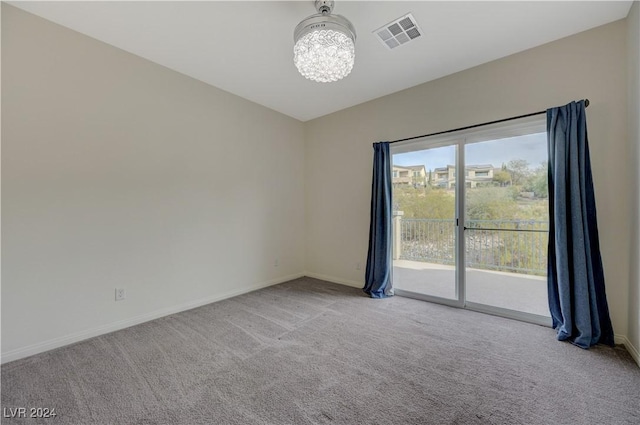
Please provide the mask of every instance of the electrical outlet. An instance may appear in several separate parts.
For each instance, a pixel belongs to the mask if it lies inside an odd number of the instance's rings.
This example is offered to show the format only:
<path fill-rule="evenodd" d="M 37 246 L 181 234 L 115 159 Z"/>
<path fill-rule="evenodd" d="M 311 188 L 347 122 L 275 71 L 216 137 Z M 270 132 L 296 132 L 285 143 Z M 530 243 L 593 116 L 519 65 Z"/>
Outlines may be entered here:
<path fill-rule="evenodd" d="M 278 267 L 279 265 L 279 261 L 280 260 L 276 259 L 274 261 L 274 267 Z"/>
<path fill-rule="evenodd" d="M 358 262 L 356 264 L 356 270 L 361 270 L 361 264 L 362 263 Z"/>
<path fill-rule="evenodd" d="M 115 301 L 120 301 L 125 299 L 126 297 L 125 289 L 123 288 L 116 288 L 115 291 Z"/>

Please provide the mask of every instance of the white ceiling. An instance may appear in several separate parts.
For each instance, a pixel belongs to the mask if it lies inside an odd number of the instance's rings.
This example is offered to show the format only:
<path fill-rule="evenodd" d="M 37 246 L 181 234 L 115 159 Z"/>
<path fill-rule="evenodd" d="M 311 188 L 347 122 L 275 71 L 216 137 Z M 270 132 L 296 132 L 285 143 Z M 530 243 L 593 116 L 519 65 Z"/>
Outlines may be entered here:
<path fill-rule="evenodd" d="M 337 0 L 334 13 L 343 15 L 353 23 L 357 31 L 356 63 L 349 77 L 334 83 L 315 83 L 301 77 L 293 64 L 293 31 L 298 22 L 315 12 L 312 1 L 243 1 L 155 2 L 8 2 L 15 6 L 287 115 L 305 121 L 401 90 L 582 31 L 626 17 L 632 1 L 539 1 L 533 2 L 511 1 L 487 2 L 437 1 L 353 1 Z M 372 31 L 411 11 L 424 35 L 394 50 L 385 49 Z"/>

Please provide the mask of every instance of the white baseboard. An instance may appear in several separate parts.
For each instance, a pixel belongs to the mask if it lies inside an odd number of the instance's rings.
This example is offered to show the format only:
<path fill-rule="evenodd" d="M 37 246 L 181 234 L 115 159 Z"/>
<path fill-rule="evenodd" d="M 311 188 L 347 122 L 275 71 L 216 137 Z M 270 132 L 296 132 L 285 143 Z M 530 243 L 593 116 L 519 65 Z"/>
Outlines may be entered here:
<path fill-rule="evenodd" d="M 47 351 L 81 341 L 90 338 L 102 335 L 166 316 L 195 308 L 267 287 L 299 278 L 305 276 L 305 273 L 297 273 L 256 284 L 237 290 L 202 299 L 192 301 L 178 305 L 165 308 L 123 320 L 64 336 L 9 351 L 1 354 L 0 361 L 2 364 Z"/>
<path fill-rule="evenodd" d="M 614 335 L 614 342 L 617 344 L 623 344 L 628 352 L 640 367 L 640 354 L 638 349 L 632 345 L 626 336 L 622 335 Z"/>
<path fill-rule="evenodd" d="M 326 281 L 352 287 L 360 288 L 364 288 L 364 283 L 356 281 L 339 278 L 327 275 L 320 274 L 311 272 L 305 272 L 305 276 Z"/>

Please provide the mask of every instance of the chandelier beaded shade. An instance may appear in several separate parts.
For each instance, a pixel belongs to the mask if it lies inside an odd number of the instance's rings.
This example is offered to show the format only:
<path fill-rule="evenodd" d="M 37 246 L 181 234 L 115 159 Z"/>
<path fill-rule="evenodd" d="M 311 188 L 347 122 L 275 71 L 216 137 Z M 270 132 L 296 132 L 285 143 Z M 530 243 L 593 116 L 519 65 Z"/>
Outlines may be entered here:
<path fill-rule="evenodd" d="M 339 15 L 332 15 L 331 11 L 334 5 L 334 1 L 322 1 L 316 0 L 315 4 L 318 14 L 310 16 L 298 24 L 294 32 L 294 63 L 298 70 L 305 78 L 319 82 L 332 82 L 340 80 L 349 74 L 353 68 L 355 57 L 355 44 L 356 34 L 353 25 L 345 18 Z"/>

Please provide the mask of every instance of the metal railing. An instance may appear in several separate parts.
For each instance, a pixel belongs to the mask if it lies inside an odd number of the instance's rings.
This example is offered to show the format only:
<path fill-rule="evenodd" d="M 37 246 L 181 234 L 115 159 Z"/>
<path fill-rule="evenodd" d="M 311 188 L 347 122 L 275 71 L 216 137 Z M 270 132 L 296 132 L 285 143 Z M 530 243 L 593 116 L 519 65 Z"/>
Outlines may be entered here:
<path fill-rule="evenodd" d="M 467 267 L 539 275 L 546 275 L 547 267 L 548 222 L 531 220 L 468 220 L 465 224 L 465 236 L 466 240 L 465 261 Z M 429 219 L 398 219 L 400 227 L 398 258 L 409 260 L 451 265 L 455 264 L 455 220 Z"/>

